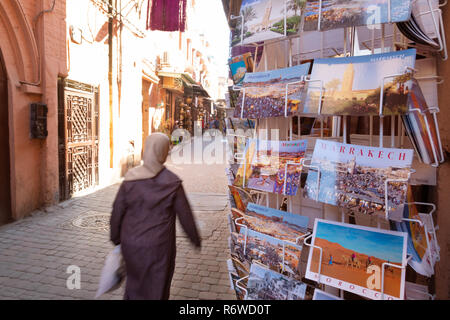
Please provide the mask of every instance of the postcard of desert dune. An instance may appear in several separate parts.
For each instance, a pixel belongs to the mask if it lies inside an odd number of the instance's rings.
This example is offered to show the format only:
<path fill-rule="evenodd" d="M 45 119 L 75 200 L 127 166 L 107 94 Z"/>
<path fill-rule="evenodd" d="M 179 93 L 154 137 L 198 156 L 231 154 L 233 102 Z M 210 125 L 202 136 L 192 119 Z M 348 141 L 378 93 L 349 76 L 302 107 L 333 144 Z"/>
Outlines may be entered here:
<path fill-rule="evenodd" d="M 407 233 L 390 231 L 342 223 L 316 219 L 315 223 L 312 244 L 315 250 L 310 250 L 307 267 L 306 278 L 375 300 L 404 300 L 404 293 L 405 269 L 384 265 L 384 297 L 382 293 L 382 263 L 389 263 L 401 267 L 406 259 Z M 320 277 L 318 268 L 320 259 L 320 251 L 317 247 L 322 248 L 322 257 L 320 269 Z"/>

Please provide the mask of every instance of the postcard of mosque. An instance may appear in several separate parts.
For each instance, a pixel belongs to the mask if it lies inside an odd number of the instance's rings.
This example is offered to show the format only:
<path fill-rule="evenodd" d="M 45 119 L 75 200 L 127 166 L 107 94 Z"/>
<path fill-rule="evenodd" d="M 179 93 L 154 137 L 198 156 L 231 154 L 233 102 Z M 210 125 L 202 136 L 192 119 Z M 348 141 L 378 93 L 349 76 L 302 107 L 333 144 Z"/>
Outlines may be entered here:
<path fill-rule="evenodd" d="M 375 300 L 403 300 L 405 288 L 405 270 L 407 247 L 407 234 L 403 232 L 392 231 L 330 221 L 320 219 L 316 219 L 311 244 L 315 247 L 310 249 L 305 278 Z"/>
<path fill-rule="evenodd" d="M 302 168 L 301 160 L 305 155 L 307 147 L 307 140 L 286 141 L 272 140 L 264 140 L 250 139 L 245 152 L 245 160 L 241 168 L 239 168 L 235 182 L 235 185 L 240 186 L 244 183 L 246 188 L 267 192 L 295 196 L 300 186 L 300 179 Z M 245 181 L 243 178 L 245 170 Z"/>
<path fill-rule="evenodd" d="M 379 0 L 375 1 L 371 0 L 327 0 L 323 1 L 311 0 L 307 0 L 305 8 L 303 11 L 304 21 L 304 31 L 311 31 L 318 30 L 322 31 L 354 26 L 360 26 L 380 24 L 394 22 L 400 22 L 409 20 L 412 8 L 411 4 L 412 0 Z"/>
<path fill-rule="evenodd" d="M 247 73 L 244 78 L 242 85 L 245 90 L 240 90 L 239 97 L 236 102 L 236 107 L 234 113 L 234 117 L 239 118 L 260 119 L 258 118 L 278 117 L 291 116 L 299 111 L 301 105 L 303 105 L 306 94 L 304 76 L 308 75 L 311 63 L 306 63 L 292 67 L 262 72 Z M 244 104 L 244 110 L 241 109 Z"/>
<path fill-rule="evenodd" d="M 289 35 L 297 34 L 300 27 L 301 17 L 300 6 L 296 2 L 291 3 L 284 0 L 243 0 L 240 9 L 240 17 L 236 19 L 236 27 L 233 31 L 232 36 L 232 46 L 250 44 L 275 39 Z M 242 31 L 242 22 L 243 21 L 244 28 Z M 285 29 L 286 22 L 286 31 Z"/>
<path fill-rule="evenodd" d="M 401 220 L 410 176 L 414 150 L 408 149 L 382 148 L 347 144 L 332 141 L 317 139 L 312 158 L 311 167 L 308 172 L 305 188 L 307 197 L 317 201 L 346 208 L 360 213 L 377 214 L 385 215 L 386 209 L 386 196 L 389 218 Z"/>
<path fill-rule="evenodd" d="M 248 279 L 246 300 L 304 300 L 306 291 L 306 284 L 276 272 L 254 263 L 251 265 L 249 278 Z"/>
<path fill-rule="evenodd" d="M 311 77 L 311 82 L 308 86 L 307 96 L 304 105 L 303 113 L 310 114 L 316 114 L 335 115 L 352 115 L 356 116 L 365 115 L 379 115 L 380 111 L 385 115 L 391 115 L 404 114 L 408 112 L 408 99 L 412 81 L 412 69 L 415 65 L 416 49 L 410 49 L 401 51 L 372 55 L 349 57 L 318 59 L 314 61 Z M 381 94 L 381 87 L 384 83 L 382 111 L 380 110 Z M 319 111 L 320 97 L 323 97 L 322 107 Z"/>
<path fill-rule="evenodd" d="M 309 217 L 278 210 L 252 203 L 249 203 L 245 213 L 239 221 L 239 223 L 245 225 L 251 229 L 277 238 L 295 243 L 299 237 L 303 237 L 308 233 L 307 228 L 309 221 Z"/>

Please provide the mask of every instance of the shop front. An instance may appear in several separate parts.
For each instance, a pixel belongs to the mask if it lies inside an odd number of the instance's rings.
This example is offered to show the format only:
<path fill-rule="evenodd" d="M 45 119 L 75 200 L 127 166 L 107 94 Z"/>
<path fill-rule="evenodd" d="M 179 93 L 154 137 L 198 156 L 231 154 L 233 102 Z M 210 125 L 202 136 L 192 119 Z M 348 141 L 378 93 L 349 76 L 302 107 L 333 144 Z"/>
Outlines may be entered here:
<path fill-rule="evenodd" d="M 202 130 L 206 127 L 208 118 L 209 117 L 207 108 L 204 107 L 209 96 L 205 89 L 194 81 L 188 74 L 184 73 L 158 72 L 158 76 L 162 79 L 162 87 L 165 91 L 165 114 L 164 119 L 163 132 L 169 134 L 176 129 L 183 129 L 188 131 L 191 136 L 194 135 L 195 130 Z"/>

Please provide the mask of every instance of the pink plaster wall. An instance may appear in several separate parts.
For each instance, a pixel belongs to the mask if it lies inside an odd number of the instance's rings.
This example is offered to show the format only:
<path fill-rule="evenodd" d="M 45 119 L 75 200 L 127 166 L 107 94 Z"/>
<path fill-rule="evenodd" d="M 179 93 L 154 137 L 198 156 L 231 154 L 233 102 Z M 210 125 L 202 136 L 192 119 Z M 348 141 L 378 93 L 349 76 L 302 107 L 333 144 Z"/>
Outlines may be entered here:
<path fill-rule="evenodd" d="M 57 108 L 56 87 L 58 75 L 65 74 L 65 65 L 66 61 L 65 52 L 65 1 L 57 1 L 53 12 L 45 14 L 38 19 L 35 27 L 33 20 L 41 10 L 48 9 L 52 6 L 52 0 L 2 0 L 0 4 L 0 36 L 2 40 L 0 45 L 5 61 L 8 80 L 10 141 L 11 177 L 12 216 L 16 219 L 22 218 L 37 208 L 57 202 L 58 195 Z M 29 106 L 31 102 L 43 102 L 48 104 L 49 111 L 48 126 L 49 135 L 46 140 L 29 139 Z M 20 81 L 38 83 L 39 77 L 37 70 L 41 67 L 40 85 L 21 85 Z"/>

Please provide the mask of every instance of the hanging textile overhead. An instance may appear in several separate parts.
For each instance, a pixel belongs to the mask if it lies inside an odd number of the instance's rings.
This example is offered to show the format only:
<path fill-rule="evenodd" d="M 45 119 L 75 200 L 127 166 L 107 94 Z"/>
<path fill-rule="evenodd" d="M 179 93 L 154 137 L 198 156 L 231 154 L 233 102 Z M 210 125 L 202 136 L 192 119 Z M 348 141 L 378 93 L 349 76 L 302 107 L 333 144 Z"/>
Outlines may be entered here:
<path fill-rule="evenodd" d="M 146 28 L 151 30 L 168 31 L 178 31 L 185 32 L 186 14 L 186 6 L 187 0 L 149 0 L 148 5 L 149 11 L 148 9 Z"/>

